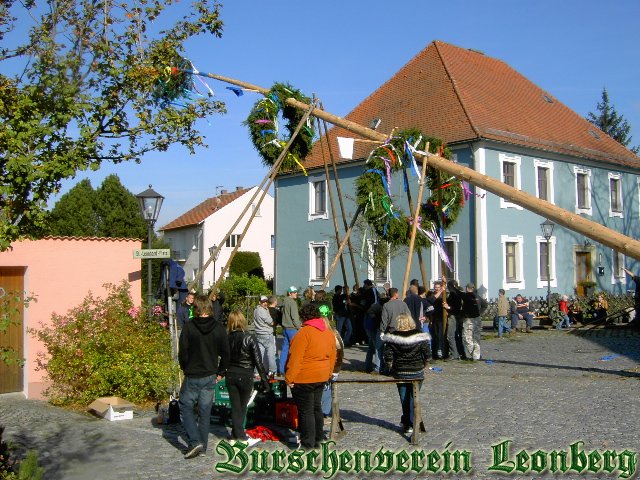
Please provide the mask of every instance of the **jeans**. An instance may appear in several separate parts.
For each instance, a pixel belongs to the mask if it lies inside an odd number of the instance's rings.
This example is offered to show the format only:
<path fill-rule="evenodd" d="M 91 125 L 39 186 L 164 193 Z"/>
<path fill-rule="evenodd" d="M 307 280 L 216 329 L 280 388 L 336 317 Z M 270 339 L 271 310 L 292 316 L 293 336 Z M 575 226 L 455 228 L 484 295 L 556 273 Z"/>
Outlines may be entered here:
<path fill-rule="evenodd" d="M 365 371 L 368 372 L 373 371 L 380 372 L 380 367 L 381 363 L 377 351 L 377 344 L 382 343 L 379 337 L 378 329 L 372 328 L 374 329 L 365 329 L 368 337 L 368 345 L 365 360 Z"/>
<path fill-rule="evenodd" d="M 379 329 L 376 333 L 376 340 L 375 345 L 379 368 L 379 374 L 388 374 L 387 368 L 384 361 L 384 355 L 383 357 L 384 347 L 385 343 L 382 341 L 381 336 L 382 333 Z"/>
<path fill-rule="evenodd" d="M 299 425 L 301 444 L 303 448 L 315 448 L 323 439 L 323 414 L 321 406 L 322 396 L 325 382 L 319 382 L 317 383 L 295 384 L 292 389 L 292 396 L 298 409 Z"/>
<path fill-rule="evenodd" d="M 189 449 L 199 444 L 203 445 L 203 452 L 207 449 L 212 406 L 214 398 L 216 381 L 216 376 L 212 375 L 198 378 L 186 376 L 184 380 L 180 392 L 179 403 L 183 426 L 186 432 Z M 193 407 L 198 404 L 198 418 L 197 420 Z"/>
<path fill-rule="evenodd" d="M 322 395 L 321 405 L 323 416 L 330 416 L 332 412 L 332 404 L 331 406 L 332 398 L 332 386 L 333 381 L 331 380 L 325 384 Z"/>
<path fill-rule="evenodd" d="M 447 331 L 447 340 L 449 351 L 448 358 L 455 359 L 460 359 L 460 354 L 458 350 L 458 344 L 461 340 L 462 336 L 462 319 L 461 315 L 455 315 L 451 314 L 448 316 Z"/>
<path fill-rule="evenodd" d="M 465 357 L 470 360 L 479 360 L 481 357 L 480 343 L 481 333 L 481 328 L 482 326 L 480 317 L 476 317 L 472 318 L 465 318 L 463 321 L 463 340 L 465 352 Z"/>
<path fill-rule="evenodd" d="M 506 320 L 506 316 L 497 316 L 498 322 L 498 337 L 502 337 L 505 332 L 510 333 L 511 333 L 511 328 L 507 327 Z"/>
<path fill-rule="evenodd" d="M 401 423 L 406 427 L 413 426 L 413 421 L 414 417 L 413 412 L 414 405 L 413 392 L 413 385 L 410 381 L 409 383 L 400 383 L 396 384 L 400 398 L 402 409 Z M 419 381 L 419 389 L 421 389 L 422 381 Z"/>
<path fill-rule="evenodd" d="M 526 313 L 518 314 L 516 313 L 512 314 L 511 323 L 511 328 L 515 331 L 517 328 L 518 323 L 519 319 L 519 315 L 522 315 L 523 318 L 526 322 L 526 326 L 530 329 L 533 325 L 533 315 L 529 312 L 524 312 Z"/>
<path fill-rule="evenodd" d="M 288 356 L 289 348 L 291 341 L 297 332 L 297 329 L 293 328 L 283 328 L 283 334 L 284 340 L 282 346 L 280 357 L 280 373 L 284 374 L 285 372 L 286 364 Z"/>
<path fill-rule="evenodd" d="M 247 411 L 247 406 L 254 384 L 253 375 L 247 375 L 232 373 L 227 373 L 226 380 L 226 384 L 231 404 L 232 430 L 231 436 L 233 439 L 246 440 L 247 436 L 244 429 L 244 424 Z"/>
<path fill-rule="evenodd" d="M 276 364 L 276 344 L 274 334 L 256 334 L 256 339 L 262 362 L 264 366 L 269 372 L 276 373 L 278 368 Z"/>
<path fill-rule="evenodd" d="M 563 312 L 561 312 L 561 319 L 558 324 L 557 323 L 556 329 L 561 329 L 564 324 L 567 328 L 571 327 L 570 319 L 569 318 L 567 314 Z"/>
<path fill-rule="evenodd" d="M 342 338 L 345 345 L 350 345 L 350 342 L 353 331 L 351 320 L 348 316 L 343 316 L 335 315 L 336 323 L 336 327 Z M 343 326 L 345 329 L 344 336 L 342 332 Z"/>

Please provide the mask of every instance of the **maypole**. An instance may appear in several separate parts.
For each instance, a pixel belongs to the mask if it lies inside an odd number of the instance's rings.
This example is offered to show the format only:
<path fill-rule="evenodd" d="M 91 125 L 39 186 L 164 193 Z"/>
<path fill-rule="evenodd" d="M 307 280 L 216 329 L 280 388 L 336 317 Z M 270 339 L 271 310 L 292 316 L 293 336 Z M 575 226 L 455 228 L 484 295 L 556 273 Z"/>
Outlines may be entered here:
<path fill-rule="evenodd" d="M 527 193 L 516 189 L 496 179 L 477 172 L 471 168 L 450 161 L 438 155 L 428 154 L 429 163 L 433 167 L 454 176 L 459 179 L 499 196 L 528 210 L 613 249 L 627 256 L 640 260 L 640 242 L 596 222 L 589 220 Z M 383 143 L 388 138 L 384 134 L 373 130 L 351 121 L 322 110 L 314 110 L 313 115 L 365 138 Z M 231 78 L 209 73 L 190 72 L 263 93 L 268 92 L 266 89 Z M 309 105 L 292 98 L 287 98 L 284 103 L 298 109 L 304 110 L 308 109 Z M 417 154 L 420 159 L 425 155 Z"/>

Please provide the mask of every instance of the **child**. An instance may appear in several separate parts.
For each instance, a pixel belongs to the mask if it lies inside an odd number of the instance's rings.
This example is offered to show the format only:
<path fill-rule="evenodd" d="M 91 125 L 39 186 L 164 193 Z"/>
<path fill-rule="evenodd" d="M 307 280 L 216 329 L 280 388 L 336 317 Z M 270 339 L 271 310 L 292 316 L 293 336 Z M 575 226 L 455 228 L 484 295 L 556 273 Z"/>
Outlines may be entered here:
<path fill-rule="evenodd" d="M 571 326 L 569 317 L 568 296 L 566 295 L 562 295 L 559 301 L 559 308 L 561 319 L 557 324 L 556 329 L 561 329 L 564 323 L 568 328 L 572 327 Z"/>
<path fill-rule="evenodd" d="M 497 303 L 497 321 L 498 337 L 502 338 L 504 332 L 510 333 L 512 332 L 511 328 L 507 326 L 506 321 L 507 316 L 510 311 L 510 305 L 509 301 L 506 296 L 506 293 L 504 289 L 499 289 L 499 295 Z"/>

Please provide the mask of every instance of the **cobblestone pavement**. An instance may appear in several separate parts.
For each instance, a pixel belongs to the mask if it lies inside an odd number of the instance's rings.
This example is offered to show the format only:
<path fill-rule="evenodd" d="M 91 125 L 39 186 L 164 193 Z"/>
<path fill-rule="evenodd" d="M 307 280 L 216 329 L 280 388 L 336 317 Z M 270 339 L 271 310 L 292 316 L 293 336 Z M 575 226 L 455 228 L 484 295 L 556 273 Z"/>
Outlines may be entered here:
<path fill-rule="evenodd" d="M 325 444 L 328 451 L 371 451 L 373 465 L 382 457 L 374 457 L 381 448 L 394 453 L 407 452 L 410 460 L 385 477 L 410 479 L 430 475 L 436 477 L 443 475 L 446 452 L 470 452 L 471 472 L 448 473 L 447 478 L 620 478 L 629 470 L 635 473 L 638 455 L 620 453 L 639 451 L 640 425 L 640 334 L 627 330 L 594 330 L 581 335 L 541 330 L 500 340 L 486 331 L 482 342 L 483 360 L 478 362 L 435 362 L 427 373 L 420 395 L 427 432 L 420 435 L 418 445 L 412 446 L 399 430 L 400 406 L 395 386 L 391 384 L 345 384 L 340 386 L 341 413 L 347 433 L 335 445 Z M 27 449 L 36 449 L 48 479 L 204 479 L 236 476 L 215 470 L 226 460 L 220 443 L 228 432 L 224 427 L 212 426 L 208 454 L 192 460 L 182 459 L 184 441 L 181 426 L 155 425 L 155 412 L 135 410 L 134 420 L 113 422 L 51 406 L 43 402 L 23 399 L 20 394 L 0 395 L 0 423 L 6 426 L 5 438 L 15 447 L 14 455 L 21 458 Z M 564 473 L 532 472 L 506 474 L 488 470 L 493 460 L 491 447 L 512 440 L 509 460 L 514 460 L 517 452 L 525 449 L 528 453 L 569 450 L 574 442 L 584 452 L 617 452 L 608 457 L 612 472 L 594 473 L 569 470 Z M 357 372 L 364 364 L 364 346 L 347 349 L 345 369 L 340 378 L 378 378 Z M 411 467 L 411 452 L 416 459 L 421 451 L 440 453 L 439 460 L 431 453 L 434 473 L 427 472 L 425 458 L 421 472 L 410 469 L 400 474 L 404 466 Z M 264 473 L 259 477 L 329 478 L 331 472 L 291 474 L 285 470 L 282 474 Z M 291 452 L 288 446 L 276 441 L 249 448 L 248 452 L 274 451 Z M 322 454 L 316 463 L 320 469 L 323 459 L 328 470 L 339 457 Z M 368 474 L 352 471 L 335 475 L 356 478 L 378 475 L 375 471 Z M 604 464 L 594 453 L 591 458 L 595 470 L 602 470 Z M 548 465 L 551 457 L 537 453 L 534 457 L 537 462 L 547 459 Z M 396 464 L 403 459 L 400 454 L 392 457 Z M 523 469 L 531 468 L 532 460 L 526 460 Z"/>

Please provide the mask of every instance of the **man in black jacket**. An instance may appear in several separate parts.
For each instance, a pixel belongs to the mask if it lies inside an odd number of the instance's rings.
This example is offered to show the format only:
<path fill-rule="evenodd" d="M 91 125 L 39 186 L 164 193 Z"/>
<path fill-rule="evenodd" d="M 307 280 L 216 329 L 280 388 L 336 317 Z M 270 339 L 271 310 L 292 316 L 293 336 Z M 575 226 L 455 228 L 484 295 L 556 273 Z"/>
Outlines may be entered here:
<path fill-rule="evenodd" d="M 466 285 L 466 291 L 462 298 L 463 330 L 463 341 L 466 360 L 480 360 L 481 356 L 480 346 L 481 332 L 482 327 L 481 320 L 481 316 L 487 307 L 487 301 L 477 295 L 473 282 Z"/>
<path fill-rule="evenodd" d="M 459 289 L 458 282 L 452 279 L 447 282 L 448 292 L 446 304 L 444 306 L 448 313 L 447 328 L 447 341 L 449 349 L 449 353 L 446 360 L 459 360 L 461 356 L 458 346 L 462 346 L 462 328 L 463 324 L 462 311 L 462 300 L 463 292 Z"/>
<path fill-rule="evenodd" d="M 211 411 L 214 398 L 216 381 L 220 381 L 225 374 L 230 358 L 228 337 L 224 326 L 213 318 L 212 303 L 206 295 L 198 294 L 195 299 L 195 315 L 193 319 L 185 324 L 179 340 L 179 362 L 185 377 L 181 388 L 179 402 L 182 415 L 182 422 L 186 432 L 188 443 L 188 447 L 184 457 L 188 459 L 196 457 L 207 449 Z M 193 407 L 198 404 L 199 419 L 196 419 Z"/>

